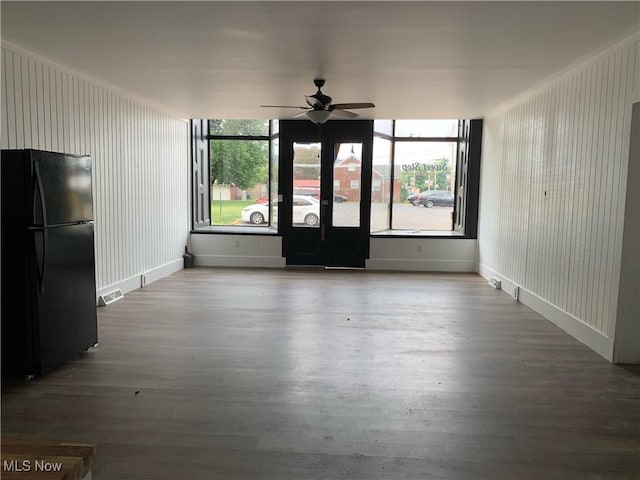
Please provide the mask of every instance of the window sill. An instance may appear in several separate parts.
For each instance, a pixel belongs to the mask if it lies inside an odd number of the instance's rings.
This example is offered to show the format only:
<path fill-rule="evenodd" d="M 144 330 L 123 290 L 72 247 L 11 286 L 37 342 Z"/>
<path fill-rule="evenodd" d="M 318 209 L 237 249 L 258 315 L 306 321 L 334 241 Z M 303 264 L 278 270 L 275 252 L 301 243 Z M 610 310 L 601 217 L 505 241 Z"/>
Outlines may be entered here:
<path fill-rule="evenodd" d="M 273 236 L 278 234 L 277 229 L 273 227 L 261 226 L 210 226 L 191 230 L 191 234 L 224 234 L 257 235 L 269 235 Z"/>
<path fill-rule="evenodd" d="M 459 232 L 453 231 L 438 231 L 416 230 L 382 230 L 384 231 L 373 232 L 370 234 L 371 238 L 392 238 L 405 237 L 438 238 L 455 238 L 466 239 L 471 238 Z"/>

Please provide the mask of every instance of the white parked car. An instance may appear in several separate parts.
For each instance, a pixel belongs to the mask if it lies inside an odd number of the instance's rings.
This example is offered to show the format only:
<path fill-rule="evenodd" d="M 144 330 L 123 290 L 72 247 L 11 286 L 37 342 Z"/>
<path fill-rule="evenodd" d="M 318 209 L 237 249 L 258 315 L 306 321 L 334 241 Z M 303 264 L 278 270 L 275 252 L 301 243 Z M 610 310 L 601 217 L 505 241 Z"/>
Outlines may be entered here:
<path fill-rule="evenodd" d="M 293 224 L 304 224 L 308 226 L 318 226 L 319 222 L 319 218 L 320 204 L 318 200 L 309 196 L 293 195 Z M 242 210 L 242 221 L 253 224 L 261 224 L 267 222 L 270 205 L 268 202 L 250 205 Z"/>

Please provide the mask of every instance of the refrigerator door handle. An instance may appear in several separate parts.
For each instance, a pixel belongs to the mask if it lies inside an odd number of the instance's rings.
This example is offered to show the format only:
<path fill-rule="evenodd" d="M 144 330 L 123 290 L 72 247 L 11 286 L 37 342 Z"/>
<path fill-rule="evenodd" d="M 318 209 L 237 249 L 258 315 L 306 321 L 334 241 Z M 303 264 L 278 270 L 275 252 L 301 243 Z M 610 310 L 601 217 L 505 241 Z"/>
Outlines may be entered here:
<path fill-rule="evenodd" d="M 47 238 L 48 240 L 48 233 L 47 228 L 43 228 L 42 233 L 43 237 L 42 248 L 42 254 L 41 259 L 42 259 L 39 271 L 39 288 L 40 294 L 44 294 L 44 281 L 46 272 L 48 243 Z"/>
<path fill-rule="evenodd" d="M 43 240 L 42 262 L 40 270 L 40 294 L 44 294 L 44 281 L 46 272 L 48 243 L 47 238 L 48 240 L 48 233 L 47 228 L 43 228 Z"/>
<path fill-rule="evenodd" d="M 33 232 L 34 236 L 38 233 L 42 233 L 42 255 L 38 256 L 36 251 L 36 259 L 40 258 L 41 260 L 38 266 L 38 283 L 40 295 L 44 293 L 44 278 L 46 270 L 46 262 L 47 242 L 48 235 L 47 228 L 36 226 L 32 227 L 27 227 L 27 230 Z M 34 245 L 38 245 L 34 237 Z"/>
<path fill-rule="evenodd" d="M 47 227 L 47 219 L 46 204 L 44 194 L 44 190 L 41 176 L 38 163 L 35 161 L 34 166 L 35 173 L 34 180 L 35 185 L 33 203 L 34 215 L 35 220 L 36 199 L 35 190 L 37 188 L 38 195 L 40 200 L 39 204 L 42 215 L 42 223 L 44 227 Z"/>
<path fill-rule="evenodd" d="M 39 265 L 39 288 L 40 294 L 44 294 L 44 279 L 46 271 L 46 262 L 48 246 L 47 237 L 48 239 L 47 224 L 47 216 L 43 185 L 38 163 L 34 161 L 35 179 L 35 187 L 37 187 L 38 194 L 40 201 L 40 208 L 42 215 L 43 226 L 41 231 L 43 236 L 42 245 L 41 265 Z M 34 191 L 34 215 L 35 213 L 35 193 Z"/>

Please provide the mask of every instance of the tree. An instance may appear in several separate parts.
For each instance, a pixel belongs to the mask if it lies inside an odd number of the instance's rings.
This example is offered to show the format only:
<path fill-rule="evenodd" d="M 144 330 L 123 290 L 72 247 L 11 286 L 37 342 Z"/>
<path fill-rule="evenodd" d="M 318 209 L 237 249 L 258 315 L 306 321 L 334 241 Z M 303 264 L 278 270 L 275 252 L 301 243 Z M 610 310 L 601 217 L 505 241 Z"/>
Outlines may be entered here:
<path fill-rule="evenodd" d="M 401 179 L 402 185 L 410 185 L 421 191 L 428 190 L 450 190 L 450 185 L 448 178 L 451 174 L 451 162 L 446 158 L 442 158 L 415 165 L 411 168 L 401 172 Z"/>
<path fill-rule="evenodd" d="M 211 135 L 249 136 L 267 136 L 269 132 L 269 120 L 252 120 L 238 119 L 234 120 L 222 119 L 216 119 L 209 122 Z"/>
<path fill-rule="evenodd" d="M 451 166 L 448 159 L 443 158 L 434 161 L 433 163 L 435 167 L 436 167 L 434 171 L 435 175 L 435 190 L 450 190 L 450 183 L 447 178 L 450 177 L 451 171 Z"/>
<path fill-rule="evenodd" d="M 320 176 L 320 148 L 314 144 L 307 145 L 300 145 L 295 149 L 294 158 L 294 179 L 299 180 L 318 180 Z"/>
<path fill-rule="evenodd" d="M 245 191 L 259 183 L 266 183 L 268 179 L 268 140 L 211 140 L 211 177 L 212 183 L 227 184 L 234 184 Z M 265 135 L 264 128 L 264 120 L 211 120 L 210 134 L 239 135 Z"/>

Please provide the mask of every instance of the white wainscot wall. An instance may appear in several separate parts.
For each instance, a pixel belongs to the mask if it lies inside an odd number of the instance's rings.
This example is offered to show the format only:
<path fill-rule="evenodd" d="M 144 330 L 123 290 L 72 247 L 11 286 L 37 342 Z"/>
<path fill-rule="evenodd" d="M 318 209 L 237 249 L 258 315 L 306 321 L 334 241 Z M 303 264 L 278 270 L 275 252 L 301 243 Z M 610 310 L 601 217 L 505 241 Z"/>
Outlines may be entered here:
<path fill-rule="evenodd" d="M 182 268 L 182 255 L 188 234 L 189 144 L 187 123 L 123 92 L 3 41 L 2 49 L 1 130 L 0 146 L 4 149 L 36 149 L 74 154 L 89 154 L 93 160 L 93 181 L 97 296 L 118 288 L 126 293 Z"/>
<path fill-rule="evenodd" d="M 371 238 L 371 257 L 366 263 L 366 268 L 373 270 L 449 272 L 475 272 L 477 264 L 476 240 L 470 239 L 422 238 Z M 278 236 L 192 233 L 190 239 L 190 250 L 195 256 L 195 266 L 285 268 L 286 261 L 282 254 L 282 239 Z"/>
<path fill-rule="evenodd" d="M 215 234 L 192 233 L 190 237 L 190 250 L 195 256 L 195 265 L 199 266 L 284 268 L 285 260 L 282 256 L 282 240 L 280 236 L 257 235 Z"/>
<path fill-rule="evenodd" d="M 477 242 L 473 239 L 427 238 L 371 238 L 370 258 L 366 263 L 366 268 L 375 270 L 416 271 L 439 272 L 475 272 L 477 265 Z"/>
<path fill-rule="evenodd" d="M 614 335 L 618 305 L 630 138 L 632 102 L 638 96 L 640 43 L 638 34 L 628 39 L 561 75 L 488 116 L 484 126 L 479 233 L 479 273 L 486 277 L 498 277 L 509 294 L 519 293 L 519 299 L 607 359 L 613 361 Z"/>

